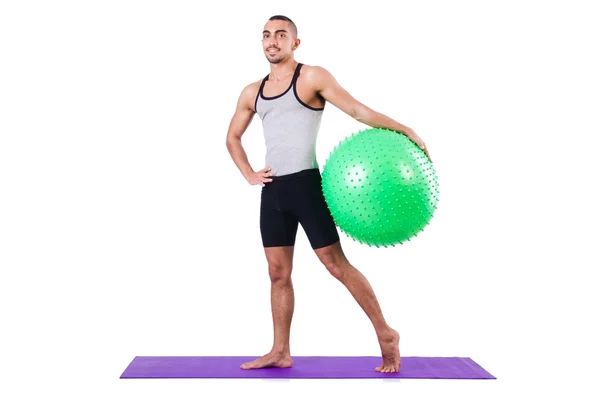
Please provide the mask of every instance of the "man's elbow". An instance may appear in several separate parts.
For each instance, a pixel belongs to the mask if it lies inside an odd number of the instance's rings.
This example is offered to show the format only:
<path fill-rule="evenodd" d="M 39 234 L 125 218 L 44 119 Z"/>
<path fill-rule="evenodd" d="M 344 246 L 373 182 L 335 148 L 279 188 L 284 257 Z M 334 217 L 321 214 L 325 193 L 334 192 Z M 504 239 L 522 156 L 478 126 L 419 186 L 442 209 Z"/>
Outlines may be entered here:
<path fill-rule="evenodd" d="M 354 119 L 362 123 L 368 124 L 373 118 L 374 113 L 372 110 L 367 107 L 363 105 L 358 105 L 352 110 L 351 114 Z"/>
<path fill-rule="evenodd" d="M 226 145 L 227 149 L 231 150 L 231 148 L 235 146 L 240 141 L 239 137 L 232 135 L 230 135 L 226 137 Z"/>

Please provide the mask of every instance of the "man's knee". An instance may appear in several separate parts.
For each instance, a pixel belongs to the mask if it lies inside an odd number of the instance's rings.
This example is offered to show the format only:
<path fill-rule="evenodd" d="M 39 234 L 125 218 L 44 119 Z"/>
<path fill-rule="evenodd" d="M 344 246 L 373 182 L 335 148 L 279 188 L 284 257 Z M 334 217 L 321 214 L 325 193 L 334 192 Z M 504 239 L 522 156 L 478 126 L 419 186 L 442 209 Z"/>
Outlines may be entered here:
<path fill-rule="evenodd" d="M 272 283 L 288 283 L 291 279 L 293 251 L 293 246 L 289 247 L 266 248 L 266 253 L 268 264 L 268 270 L 270 279 Z"/>
<path fill-rule="evenodd" d="M 286 265 L 282 263 L 269 263 L 269 276 L 272 283 L 286 283 L 291 281 L 291 266 Z"/>
<path fill-rule="evenodd" d="M 333 276 L 338 279 L 341 279 L 348 264 L 346 259 L 338 244 L 335 245 L 316 250 L 317 255 L 319 259 L 330 273 Z"/>
<path fill-rule="evenodd" d="M 292 266 L 291 261 L 283 257 L 279 257 L 275 258 L 268 259 L 269 276 L 272 283 L 286 283 L 291 280 Z"/>

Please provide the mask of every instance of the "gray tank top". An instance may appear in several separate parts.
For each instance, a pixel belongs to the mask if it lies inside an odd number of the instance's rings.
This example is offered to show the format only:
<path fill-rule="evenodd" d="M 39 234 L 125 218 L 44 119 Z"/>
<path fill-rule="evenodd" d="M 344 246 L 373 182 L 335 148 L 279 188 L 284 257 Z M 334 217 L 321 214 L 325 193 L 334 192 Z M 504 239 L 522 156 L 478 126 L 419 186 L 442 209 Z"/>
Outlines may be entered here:
<path fill-rule="evenodd" d="M 316 142 L 324 108 L 314 108 L 302 102 L 297 93 L 296 84 L 302 66 L 300 62 L 296 69 L 291 82 L 286 91 L 274 97 L 264 97 L 263 88 L 268 79 L 269 75 L 264 78 L 257 94 L 255 102 L 256 112 L 262 120 L 266 147 L 265 166 L 270 166 L 275 176 L 285 175 L 301 171 L 305 169 L 319 168 L 316 156 Z"/>

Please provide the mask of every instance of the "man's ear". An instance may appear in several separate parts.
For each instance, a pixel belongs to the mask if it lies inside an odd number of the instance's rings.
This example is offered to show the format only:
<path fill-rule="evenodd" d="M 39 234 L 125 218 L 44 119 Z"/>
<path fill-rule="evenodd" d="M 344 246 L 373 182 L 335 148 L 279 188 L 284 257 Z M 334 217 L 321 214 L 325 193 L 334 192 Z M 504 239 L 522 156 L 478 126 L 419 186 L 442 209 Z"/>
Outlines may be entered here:
<path fill-rule="evenodd" d="M 293 45 L 293 50 L 296 50 L 299 46 L 301 42 L 301 40 L 300 39 L 296 39 L 295 42 L 294 47 Z"/>

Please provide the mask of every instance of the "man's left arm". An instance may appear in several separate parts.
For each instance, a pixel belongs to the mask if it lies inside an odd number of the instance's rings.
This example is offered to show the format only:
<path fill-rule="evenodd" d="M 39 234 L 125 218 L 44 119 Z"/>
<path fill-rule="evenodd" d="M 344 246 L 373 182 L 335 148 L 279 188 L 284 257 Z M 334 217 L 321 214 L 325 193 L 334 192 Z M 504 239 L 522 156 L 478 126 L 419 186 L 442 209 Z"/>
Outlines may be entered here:
<path fill-rule="evenodd" d="M 311 76 L 311 80 L 316 90 L 326 101 L 331 103 L 339 109 L 352 117 L 358 121 L 374 128 L 383 128 L 402 133 L 418 145 L 426 154 L 431 159 L 424 141 L 416 134 L 414 130 L 381 113 L 374 110 L 357 100 L 342 87 L 337 81 L 332 74 L 322 67 L 313 66 Z"/>

